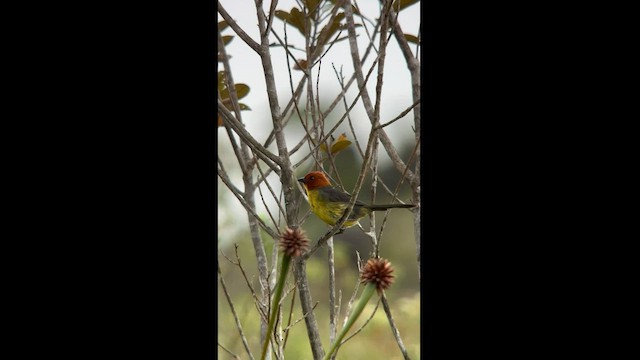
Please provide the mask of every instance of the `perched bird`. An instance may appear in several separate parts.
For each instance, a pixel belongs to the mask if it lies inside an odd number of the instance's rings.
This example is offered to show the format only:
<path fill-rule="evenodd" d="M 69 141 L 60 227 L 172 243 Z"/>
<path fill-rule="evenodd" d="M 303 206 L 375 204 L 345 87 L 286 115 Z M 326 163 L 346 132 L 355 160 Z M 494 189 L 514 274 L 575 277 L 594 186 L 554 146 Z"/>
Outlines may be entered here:
<path fill-rule="evenodd" d="M 351 198 L 351 195 L 332 187 L 329 181 L 323 172 L 319 171 L 314 171 L 309 173 L 303 178 L 296 180 L 302 183 L 306 191 L 311 210 L 322 220 L 329 225 L 334 225 L 340 220 L 344 213 Z M 343 225 L 343 229 L 354 226 L 363 217 L 371 213 L 371 211 L 382 211 L 393 208 L 412 208 L 416 206 L 412 204 L 400 204 L 368 205 L 357 200 L 350 215 Z"/>

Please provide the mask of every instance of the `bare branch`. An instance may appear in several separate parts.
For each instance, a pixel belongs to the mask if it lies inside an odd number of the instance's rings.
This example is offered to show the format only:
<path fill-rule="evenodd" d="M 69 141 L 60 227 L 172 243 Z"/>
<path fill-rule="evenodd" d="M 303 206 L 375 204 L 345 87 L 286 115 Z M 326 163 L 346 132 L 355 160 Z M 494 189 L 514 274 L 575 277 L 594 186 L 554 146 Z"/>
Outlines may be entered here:
<path fill-rule="evenodd" d="M 256 0 L 256 6 L 259 30 L 262 35 L 260 44 L 261 50 L 260 55 L 266 84 L 266 88 L 278 151 L 280 162 L 277 162 L 280 167 L 281 173 L 279 174 L 285 198 L 286 218 L 286 222 L 288 226 L 293 227 L 297 226 L 296 214 L 298 207 L 298 203 L 294 195 L 293 173 L 283 129 L 283 125 L 278 98 L 269 45 L 269 41 L 266 22 L 265 15 L 261 7 L 262 0 Z"/>
<path fill-rule="evenodd" d="M 261 49 L 257 42 L 250 38 L 238 25 L 231 17 L 227 12 L 220 2 L 221 1 L 217 1 L 217 7 L 218 11 L 238 36 L 249 46 L 256 52 L 259 54 L 261 53 Z"/>
<path fill-rule="evenodd" d="M 271 2 L 268 20 L 267 23 L 267 27 L 265 31 L 267 33 L 272 30 L 273 19 L 274 19 L 276 7 L 278 3 L 278 0 L 272 0 Z M 262 34 L 265 35 L 267 34 Z"/>
<path fill-rule="evenodd" d="M 417 100 L 417 101 L 402 112 L 396 117 L 388 122 L 384 124 L 378 125 L 377 128 L 380 129 L 392 124 L 393 123 L 398 120 L 402 118 L 414 108 L 419 105 L 420 105 L 420 99 Z"/>
<path fill-rule="evenodd" d="M 244 196 L 242 196 L 232 184 L 227 175 L 222 169 L 218 169 L 218 175 L 223 182 L 227 187 L 236 197 L 247 211 L 257 220 L 259 224 L 272 238 L 276 239 L 280 236 L 277 233 L 266 225 L 246 200 Z"/>
<path fill-rule="evenodd" d="M 224 121 L 226 121 L 233 129 L 258 156 L 271 168 L 277 173 L 281 173 L 276 164 L 282 167 L 282 159 L 272 153 L 261 145 L 249 132 L 245 130 L 244 125 L 239 122 L 224 106 L 220 100 L 218 100 L 218 110 L 222 116 Z"/>

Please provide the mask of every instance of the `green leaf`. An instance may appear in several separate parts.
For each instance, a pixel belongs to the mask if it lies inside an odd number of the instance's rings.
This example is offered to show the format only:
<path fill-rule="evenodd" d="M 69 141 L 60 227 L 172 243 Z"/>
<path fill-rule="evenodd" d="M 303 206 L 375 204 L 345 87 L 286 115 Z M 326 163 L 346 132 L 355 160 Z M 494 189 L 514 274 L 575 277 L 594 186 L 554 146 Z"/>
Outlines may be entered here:
<path fill-rule="evenodd" d="M 405 39 L 409 42 L 416 43 L 414 44 L 419 44 L 419 40 L 416 36 L 408 34 L 404 34 Z"/>
<path fill-rule="evenodd" d="M 225 83 L 226 81 L 225 71 L 219 71 L 218 74 L 218 90 L 221 91 L 226 87 Z"/>
<path fill-rule="evenodd" d="M 331 146 L 331 153 L 334 154 L 335 154 L 344 149 L 348 147 L 352 142 L 348 140 L 339 140 Z"/>
<path fill-rule="evenodd" d="M 290 14 L 288 12 L 281 10 L 276 10 L 275 12 L 275 16 L 283 21 L 291 22 L 290 18 Z"/>
<path fill-rule="evenodd" d="M 304 36 L 305 32 L 305 16 L 298 8 L 294 7 L 291 10 L 290 14 L 290 18 L 291 24 L 297 28 Z"/>
<path fill-rule="evenodd" d="M 235 84 L 235 89 L 237 94 L 237 98 L 240 99 L 244 97 L 249 93 L 250 89 L 246 84 L 238 83 L 239 84 Z"/>
<path fill-rule="evenodd" d="M 233 107 L 231 99 L 227 98 L 224 98 L 222 102 L 223 104 L 228 110 L 233 111 Z M 238 103 L 240 110 L 251 110 L 251 108 L 245 104 L 243 103 Z"/>
<path fill-rule="evenodd" d="M 349 146 L 352 142 L 348 140 L 347 141 L 346 134 L 345 135 L 344 133 L 339 136 L 337 140 L 333 141 L 333 143 L 331 146 L 331 154 L 335 154 L 343 150 Z M 320 149 L 324 152 L 327 152 L 327 147 L 324 143 L 320 145 Z"/>
<path fill-rule="evenodd" d="M 420 1 L 418 0 L 397 0 L 392 4 L 392 8 L 397 12 L 401 11 L 401 10 L 418 2 Z M 398 6 L 398 1 L 399 3 L 399 9 Z"/>
<path fill-rule="evenodd" d="M 287 23 L 296 28 L 304 35 L 304 15 L 297 7 L 293 7 L 290 13 L 280 10 L 275 10 L 275 16 L 280 19 L 287 22 Z"/>
<path fill-rule="evenodd" d="M 320 0 L 305 0 L 304 2 L 309 12 L 309 14 L 312 14 L 319 9 L 318 4 L 322 1 Z"/>
<path fill-rule="evenodd" d="M 240 99 L 244 97 L 249 93 L 250 89 L 246 84 L 238 83 L 239 84 L 235 84 L 235 87 L 237 98 Z M 225 87 L 221 88 L 223 89 L 219 88 L 219 92 L 220 96 L 223 100 L 230 99 L 229 89 Z"/>
<path fill-rule="evenodd" d="M 330 38 L 342 27 L 340 23 L 345 17 L 344 13 L 338 13 L 333 20 L 332 23 L 327 25 L 322 29 L 318 38 L 318 42 L 323 45 L 327 43 Z"/>
<path fill-rule="evenodd" d="M 219 89 L 219 94 L 224 104 L 227 100 L 230 100 L 230 97 L 229 92 L 227 88 L 222 88 L 224 89 Z"/>
<path fill-rule="evenodd" d="M 224 36 L 222 36 L 223 43 L 226 45 L 234 38 L 234 36 L 228 35 Z"/>

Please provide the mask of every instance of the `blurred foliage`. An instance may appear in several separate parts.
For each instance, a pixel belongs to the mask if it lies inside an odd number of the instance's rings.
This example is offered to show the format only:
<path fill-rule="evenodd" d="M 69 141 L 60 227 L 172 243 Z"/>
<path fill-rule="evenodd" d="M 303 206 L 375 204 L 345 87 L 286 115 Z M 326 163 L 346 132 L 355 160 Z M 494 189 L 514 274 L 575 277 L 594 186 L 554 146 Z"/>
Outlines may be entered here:
<path fill-rule="evenodd" d="M 386 252 L 385 256 L 392 259 L 397 281 L 386 293 L 395 320 L 411 358 L 420 358 L 420 297 L 419 288 L 416 282 L 398 281 L 403 277 L 416 272 L 415 262 L 403 259 Z M 403 359 L 393 336 L 381 303 L 375 315 L 366 327 L 339 350 L 337 359 L 362 359 L 362 349 L 376 349 L 367 355 L 367 359 Z M 252 352 L 259 355 L 259 318 L 249 291 L 238 267 L 229 263 L 226 259 L 219 257 L 220 265 Z M 325 348 L 329 347 L 328 270 L 325 250 L 318 253 L 306 266 L 313 300 L 319 302 L 315 312 L 322 338 L 322 343 Z M 358 279 L 357 267 L 349 251 L 349 246 L 338 236 L 335 241 L 336 289 L 337 295 L 341 294 L 341 310 L 337 320 L 341 327 L 346 315 L 345 311 Z M 243 358 L 247 357 L 238 334 L 234 320 L 220 285 L 218 295 L 218 342 Z M 285 350 L 285 358 L 290 359 L 312 359 L 311 351 L 303 319 L 291 329 Z M 253 282 L 254 290 L 258 288 L 253 250 L 247 240 L 238 249 L 244 270 Z M 351 334 L 361 327 L 373 312 L 378 296 L 374 296 L 360 318 L 353 327 Z M 296 291 L 291 323 L 302 318 L 298 295 Z M 393 247 L 406 248 L 405 253 L 415 253 L 415 245 L 410 237 L 405 237 L 405 244 L 397 244 Z M 285 299 L 283 321 L 288 324 L 292 293 Z M 228 354 L 219 348 L 218 355 L 220 359 L 232 359 Z M 286 289 L 293 287 L 293 275 L 290 272 Z M 358 296 L 363 288 L 359 287 Z"/>
<path fill-rule="evenodd" d="M 395 282 L 386 292 L 393 315 L 407 350 L 412 358 L 420 358 L 420 291 L 418 278 L 412 213 L 404 209 L 390 210 L 381 241 L 380 254 L 391 262 L 394 268 Z M 336 285 L 337 296 L 341 293 L 341 307 L 338 319 L 340 328 L 346 316 L 345 310 L 359 278 L 356 252 L 359 252 L 361 260 L 366 261 L 372 251 L 370 239 L 356 226 L 334 237 Z M 395 341 L 381 303 L 376 314 L 367 326 L 339 350 L 337 359 L 361 359 L 363 348 L 373 349 L 366 359 L 402 359 L 401 353 Z M 219 256 L 220 265 L 235 306 L 252 351 L 259 355 L 259 320 L 257 311 L 245 281 L 238 267 Z M 328 266 L 326 245 L 307 262 L 307 273 L 314 302 L 318 302 L 315 312 L 322 337 L 323 347 L 329 348 Z M 243 358 L 247 357 L 223 292 L 219 285 L 218 296 L 218 341 L 226 347 Z M 312 359 L 305 323 L 303 319 L 291 329 L 285 351 L 286 359 Z M 255 255 L 247 232 L 243 232 L 235 241 L 238 245 L 238 255 L 254 290 L 259 291 Z M 350 192 L 357 179 L 356 154 L 350 145 L 335 158 L 345 187 Z M 327 226 L 312 213 L 302 226 L 313 243 L 328 230 Z M 399 176 L 397 171 L 390 167 L 381 167 L 379 175 L 391 189 L 395 189 Z M 370 317 L 378 297 L 374 297 L 350 333 L 355 332 Z M 271 264 L 274 242 L 267 234 L 262 233 L 267 255 Z M 298 295 L 296 291 L 291 322 L 302 318 Z M 283 320 L 286 324 L 288 320 L 292 293 L 285 300 Z M 377 203 L 383 203 L 391 200 L 378 185 Z M 370 184 L 365 184 L 359 198 L 369 202 Z M 221 249 L 231 260 L 235 261 L 235 251 L 233 245 Z M 403 186 L 398 197 L 406 201 L 411 196 L 408 187 Z M 376 226 L 380 228 L 385 212 L 376 212 Z M 299 212 L 301 218 L 308 209 L 308 204 L 304 201 Z M 218 354 L 221 359 L 233 358 L 220 348 Z M 293 274 L 289 273 L 286 291 L 293 286 Z M 411 149 L 402 149 L 401 154 L 407 159 Z M 360 221 L 364 229 L 368 230 L 369 220 Z M 268 221 L 265 214 L 263 220 Z"/>

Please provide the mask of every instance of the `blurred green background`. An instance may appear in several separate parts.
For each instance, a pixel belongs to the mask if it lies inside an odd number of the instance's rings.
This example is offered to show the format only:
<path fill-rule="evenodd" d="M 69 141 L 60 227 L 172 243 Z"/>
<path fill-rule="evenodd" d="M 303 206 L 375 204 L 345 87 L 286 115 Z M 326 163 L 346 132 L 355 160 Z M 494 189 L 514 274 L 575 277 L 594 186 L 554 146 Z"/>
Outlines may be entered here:
<path fill-rule="evenodd" d="M 405 209 L 392 209 L 389 214 L 381 240 L 380 256 L 389 260 L 394 268 L 395 282 L 386 292 L 393 316 L 409 356 L 416 359 L 420 357 L 420 290 L 417 265 L 417 254 L 414 234 L 413 213 Z M 357 227 L 353 227 L 334 237 L 335 255 L 336 295 L 341 295 L 341 305 L 338 317 L 339 330 L 342 327 L 348 302 L 358 281 L 357 251 L 365 262 L 372 252 L 371 239 Z M 403 359 L 402 355 L 394 338 L 381 303 L 374 317 L 362 331 L 340 348 L 337 359 Z M 259 317 L 250 292 L 239 268 L 218 254 L 218 260 L 227 286 L 254 357 L 260 357 Z M 315 312 L 325 351 L 329 348 L 329 288 L 327 250 L 326 246 L 314 254 L 307 264 L 307 271 L 313 301 L 318 303 Z M 218 285 L 218 342 L 242 358 L 248 358 L 243 346 L 227 301 L 221 286 Z M 238 253 L 245 271 L 255 290 L 259 289 L 254 251 L 247 228 L 237 233 L 233 241 L 220 243 L 219 250 L 225 253 L 230 259 L 235 260 L 234 244 L 238 244 Z M 287 359 L 312 359 L 304 319 L 291 328 L 284 353 Z M 352 146 L 337 155 L 336 164 L 346 190 L 351 192 L 357 179 L 357 171 L 361 162 Z M 311 213 L 302 225 L 312 245 L 328 230 L 328 226 Z M 400 178 L 396 168 L 381 165 L 379 175 L 391 190 L 395 190 Z M 355 332 L 370 317 L 378 298 L 375 294 L 349 334 Z M 371 188 L 369 175 L 358 198 L 365 202 L 370 202 Z M 262 234 L 270 267 L 274 242 L 267 234 Z M 293 308 L 292 323 L 302 317 L 297 290 Z M 375 203 L 388 203 L 391 199 L 379 184 Z M 410 188 L 404 183 L 397 198 L 410 203 Z M 283 322 L 287 323 L 292 294 L 285 299 Z M 408 145 L 399 149 L 402 159 L 408 159 L 413 147 Z M 230 355 L 218 346 L 219 359 L 233 359 Z M 376 225 L 379 230 L 385 212 L 376 212 Z M 299 219 L 309 210 L 308 204 L 304 200 L 299 212 Z M 293 286 L 293 274 L 289 273 L 286 290 Z M 360 222 L 364 229 L 368 231 L 369 221 L 367 217 Z M 298 177 L 302 177 L 308 169 L 299 169 Z M 259 214 L 269 224 L 268 214 Z M 218 191 L 229 191 L 223 186 Z M 225 228 L 219 228 L 217 232 L 224 232 Z"/>

